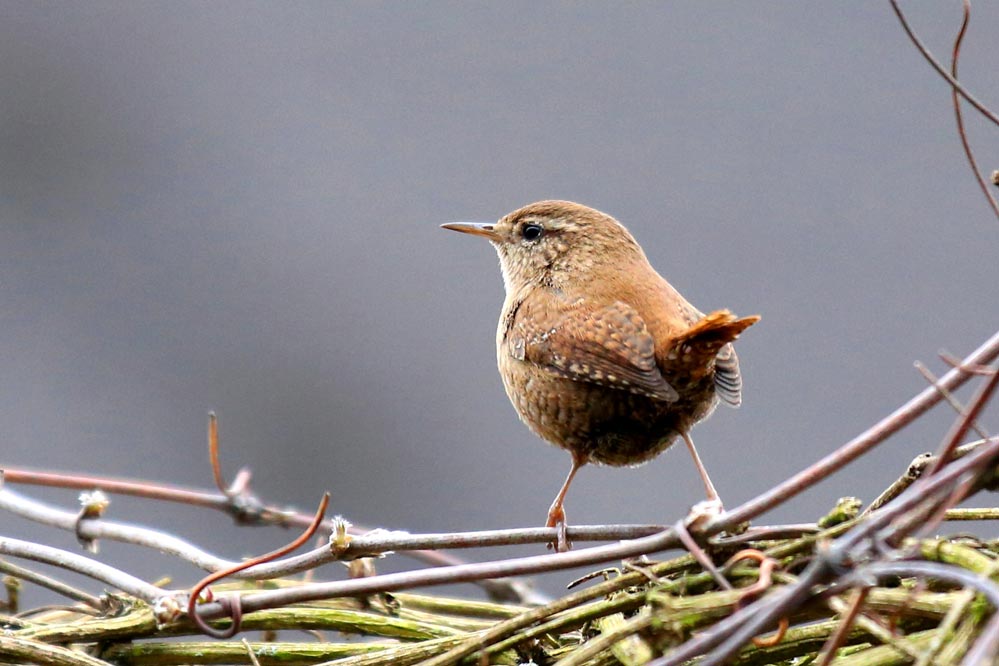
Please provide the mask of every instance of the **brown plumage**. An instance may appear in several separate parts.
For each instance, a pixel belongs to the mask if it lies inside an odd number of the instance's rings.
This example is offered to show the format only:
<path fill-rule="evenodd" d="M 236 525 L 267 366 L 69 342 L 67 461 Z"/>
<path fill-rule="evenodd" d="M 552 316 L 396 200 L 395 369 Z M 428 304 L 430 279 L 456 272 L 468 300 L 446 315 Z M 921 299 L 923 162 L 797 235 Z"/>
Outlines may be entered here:
<path fill-rule="evenodd" d="M 625 228 L 612 217 L 588 207 L 565 201 L 541 201 L 514 211 L 493 224 L 455 223 L 443 227 L 488 238 L 499 254 L 507 294 L 496 337 L 499 370 L 507 393 L 521 419 L 539 436 L 573 454 L 573 468 L 549 511 L 548 526 L 566 526 L 562 502 L 571 480 L 580 466 L 591 462 L 618 466 L 637 465 L 652 459 L 681 437 L 687 442 L 705 484 L 709 500 L 720 502 L 688 436 L 691 428 L 711 413 L 720 399 L 733 406 L 740 405 L 742 381 L 732 341 L 760 317 L 737 318 L 725 309 L 702 315 L 653 269 L 639 245 Z"/>

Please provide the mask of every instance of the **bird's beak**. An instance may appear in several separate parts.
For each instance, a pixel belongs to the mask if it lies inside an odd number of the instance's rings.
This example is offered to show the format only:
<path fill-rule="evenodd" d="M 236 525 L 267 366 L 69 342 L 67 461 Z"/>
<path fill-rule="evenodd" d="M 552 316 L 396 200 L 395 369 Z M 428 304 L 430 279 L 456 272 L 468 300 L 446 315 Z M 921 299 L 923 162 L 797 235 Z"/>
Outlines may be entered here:
<path fill-rule="evenodd" d="M 441 228 L 484 237 L 493 242 L 497 242 L 501 239 L 494 229 L 494 224 L 490 223 L 455 222 L 441 225 Z"/>

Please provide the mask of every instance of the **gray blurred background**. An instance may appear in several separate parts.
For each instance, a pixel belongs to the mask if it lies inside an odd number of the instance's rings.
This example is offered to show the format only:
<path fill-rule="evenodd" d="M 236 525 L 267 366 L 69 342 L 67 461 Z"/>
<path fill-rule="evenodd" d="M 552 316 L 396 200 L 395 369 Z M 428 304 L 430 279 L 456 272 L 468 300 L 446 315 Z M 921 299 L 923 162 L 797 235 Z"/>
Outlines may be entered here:
<path fill-rule="evenodd" d="M 324 489 L 332 491 L 332 511 L 368 525 L 423 532 L 539 525 L 569 465 L 568 455 L 544 444 L 516 420 L 494 366 L 494 330 L 503 295 L 497 260 L 489 244 L 437 229 L 447 220 L 491 220 L 534 199 L 566 197 L 605 210 L 627 224 L 661 272 L 702 310 L 724 307 L 764 318 L 739 341 L 747 389 L 742 410 L 720 410 L 693 435 L 726 503 L 732 507 L 785 478 L 872 424 L 925 385 L 911 363 L 923 358 L 940 374 L 939 348 L 964 354 L 996 330 L 999 231 L 972 179 L 955 134 L 948 90 L 905 39 L 887 3 L 481 3 L 9 2 L 0 3 L 0 464 L 101 473 L 211 487 L 204 434 L 207 410 L 220 413 L 224 470 L 252 467 L 255 489 L 267 500 L 311 510 Z M 704 492 L 682 446 L 639 469 L 584 468 L 567 499 L 570 523 L 661 522 L 677 520 Z M 919 453 L 937 445 L 953 415 L 942 407 L 859 463 L 765 519 L 813 520 L 844 493 L 871 499 Z M 279 530 L 236 529 L 224 515 L 116 499 L 110 517 L 160 525 L 230 558 L 265 551 L 289 538 Z M 960 74 L 983 98 L 996 104 L 999 5 L 980 2 L 975 8 Z M 960 18 L 959 3 L 906 3 L 918 31 L 938 53 L 947 54 Z M 199 577 L 192 567 L 106 543 L 107 556 L 150 578 L 171 573 L 181 585 Z M 73 538 L 0 515 L 1 533 L 78 549 Z M 985 169 L 996 168 L 997 130 L 969 114 L 970 132 Z M 68 507 L 76 493 L 18 488 Z M 464 554 L 473 558 L 544 552 L 538 547 Z M 540 581 L 552 593 L 575 575 L 565 572 Z"/>

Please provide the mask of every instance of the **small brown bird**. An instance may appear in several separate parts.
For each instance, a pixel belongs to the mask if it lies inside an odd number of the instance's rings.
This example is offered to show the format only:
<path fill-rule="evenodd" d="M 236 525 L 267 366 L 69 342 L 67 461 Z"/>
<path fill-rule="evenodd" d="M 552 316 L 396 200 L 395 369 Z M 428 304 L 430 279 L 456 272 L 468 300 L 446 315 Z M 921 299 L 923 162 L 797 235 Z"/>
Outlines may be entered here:
<path fill-rule="evenodd" d="M 702 315 L 653 269 L 640 246 L 623 225 L 609 215 L 576 203 L 564 201 L 540 201 L 514 211 L 493 224 L 469 223 L 444 224 L 443 228 L 488 238 L 499 254 L 506 292 L 496 337 L 498 364 L 506 392 L 520 417 L 537 435 L 572 454 L 572 468 L 549 510 L 547 525 L 560 527 L 559 549 L 567 548 L 563 502 L 574 475 L 586 463 L 633 467 L 654 458 L 681 437 L 685 440 L 705 486 L 711 509 L 721 510 L 720 499 L 694 447 L 688 431 L 712 412 L 720 399 L 733 407 L 740 405 L 742 384 L 738 359 L 731 343 L 760 317 L 737 318 L 725 309 Z"/>

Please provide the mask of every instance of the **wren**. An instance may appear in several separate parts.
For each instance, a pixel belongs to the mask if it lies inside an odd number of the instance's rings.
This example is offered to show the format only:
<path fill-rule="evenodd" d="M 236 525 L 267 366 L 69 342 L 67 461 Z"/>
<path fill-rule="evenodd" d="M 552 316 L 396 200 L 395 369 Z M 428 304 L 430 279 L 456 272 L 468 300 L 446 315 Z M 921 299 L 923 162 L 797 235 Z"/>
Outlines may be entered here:
<path fill-rule="evenodd" d="M 559 527 L 559 550 L 568 548 L 564 500 L 571 481 L 585 463 L 633 467 L 653 459 L 680 438 L 684 439 L 704 484 L 708 499 L 706 511 L 720 511 L 721 502 L 689 435 L 693 426 L 710 415 L 720 400 L 735 408 L 741 403 L 742 383 L 738 359 L 731 343 L 760 317 L 737 317 L 725 309 L 704 315 L 657 273 L 632 235 L 612 216 L 569 201 L 540 201 L 511 212 L 494 224 L 450 223 L 443 228 L 488 238 L 499 254 L 506 294 L 496 334 L 498 367 L 507 394 L 522 421 L 537 435 L 572 454 L 572 468 L 548 511 L 547 527 Z"/>

